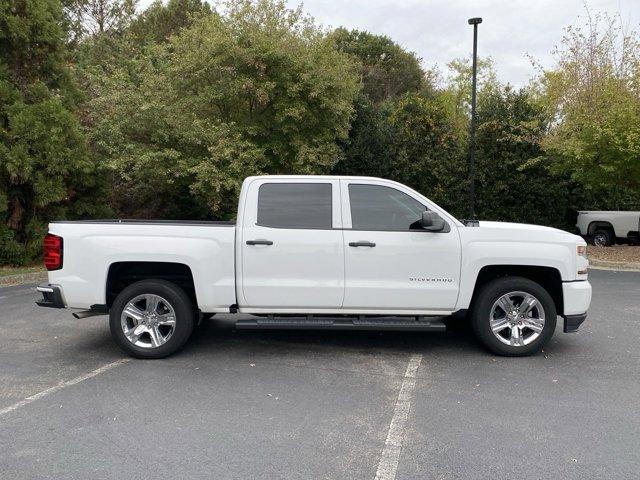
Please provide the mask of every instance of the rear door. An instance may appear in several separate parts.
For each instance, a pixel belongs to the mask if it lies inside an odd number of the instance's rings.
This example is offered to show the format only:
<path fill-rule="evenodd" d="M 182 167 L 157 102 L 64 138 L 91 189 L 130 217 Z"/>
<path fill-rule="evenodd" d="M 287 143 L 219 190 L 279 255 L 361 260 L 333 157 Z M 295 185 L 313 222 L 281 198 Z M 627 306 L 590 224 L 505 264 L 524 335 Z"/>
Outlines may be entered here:
<path fill-rule="evenodd" d="M 248 188 L 238 246 L 241 250 L 241 293 L 243 297 L 240 307 L 270 311 L 288 309 L 295 311 L 307 310 L 338 309 L 342 306 L 344 291 L 344 250 L 342 237 L 339 181 L 320 177 L 316 179 L 255 179 Z"/>
<path fill-rule="evenodd" d="M 421 229 L 419 222 L 428 205 L 411 190 L 394 183 L 386 183 L 382 180 L 342 180 L 342 192 L 345 256 L 345 298 L 343 304 L 344 309 L 380 311 L 394 309 L 397 313 L 415 311 L 445 312 L 454 309 L 457 300 L 460 276 L 461 250 L 457 226 L 449 224 L 444 232 L 429 232 Z"/>

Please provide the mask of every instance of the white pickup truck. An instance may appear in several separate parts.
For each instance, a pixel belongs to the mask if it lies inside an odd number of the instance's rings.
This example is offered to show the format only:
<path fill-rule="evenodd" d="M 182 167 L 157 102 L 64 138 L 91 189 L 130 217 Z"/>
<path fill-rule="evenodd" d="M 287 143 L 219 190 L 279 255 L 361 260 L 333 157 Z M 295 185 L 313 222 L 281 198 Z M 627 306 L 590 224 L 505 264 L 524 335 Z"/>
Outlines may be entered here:
<path fill-rule="evenodd" d="M 173 221 L 64 221 L 51 223 L 44 244 L 44 261 L 48 271 L 48 284 L 37 287 L 43 295 L 39 306 L 82 309 L 76 318 L 109 313 L 111 331 L 116 342 L 133 357 L 160 358 L 175 352 L 187 341 L 199 319 L 219 312 L 244 314 L 236 320 L 236 328 L 303 328 L 436 330 L 444 328 L 441 317 L 467 312 L 476 337 L 493 352 L 517 357 L 539 351 L 555 332 L 557 315 L 564 317 L 564 332 L 574 332 L 585 319 L 591 298 L 591 286 L 587 279 L 586 243 L 578 236 L 548 227 L 483 221 L 463 223 L 414 190 L 393 181 L 364 177 L 299 176 L 264 176 L 247 178 L 242 185 L 236 223 Z"/>
<path fill-rule="evenodd" d="M 579 211 L 577 219 L 576 228 L 584 238 L 590 239 L 595 246 L 609 246 L 613 245 L 619 241 L 623 241 L 630 244 L 638 244 L 640 241 L 640 211 Z"/>

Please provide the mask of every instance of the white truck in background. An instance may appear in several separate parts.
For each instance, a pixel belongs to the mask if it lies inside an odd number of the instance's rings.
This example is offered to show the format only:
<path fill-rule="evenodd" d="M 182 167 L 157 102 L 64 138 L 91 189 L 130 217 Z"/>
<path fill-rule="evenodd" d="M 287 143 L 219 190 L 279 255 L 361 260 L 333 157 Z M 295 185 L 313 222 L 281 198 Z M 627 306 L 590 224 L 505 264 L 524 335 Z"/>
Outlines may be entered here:
<path fill-rule="evenodd" d="M 580 233 L 583 237 L 590 240 L 595 246 L 610 246 L 622 242 L 632 244 L 638 244 L 640 240 L 640 211 L 579 211 L 576 226 Z"/>
<path fill-rule="evenodd" d="M 306 328 L 423 330 L 443 330 L 442 317 L 458 312 L 467 313 L 477 338 L 492 352 L 516 357 L 539 351 L 555 333 L 557 316 L 564 317 L 564 332 L 574 332 L 586 317 L 591 298 L 585 242 L 581 237 L 549 227 L 484 221 L 463 223 L 417 192 L 394 181 L 364 177 L 306 176 L 264 176 L 247 178 L 242 185 L 236 222 L 142 221 L 64 221 L 51 223 L 44 241 L 44 261 L 48 271 L 48 283 L 37 288 L 43 295 L 39 306 L 81 309 L 76 318 L 109 313 L 111 332 L 116 342 L 129 354 L 143 358 L 160 358 L 175 352 L 186 342 L 199 318 L 221 312 L 248 314 L 237 319 L 236 328 Z"/>

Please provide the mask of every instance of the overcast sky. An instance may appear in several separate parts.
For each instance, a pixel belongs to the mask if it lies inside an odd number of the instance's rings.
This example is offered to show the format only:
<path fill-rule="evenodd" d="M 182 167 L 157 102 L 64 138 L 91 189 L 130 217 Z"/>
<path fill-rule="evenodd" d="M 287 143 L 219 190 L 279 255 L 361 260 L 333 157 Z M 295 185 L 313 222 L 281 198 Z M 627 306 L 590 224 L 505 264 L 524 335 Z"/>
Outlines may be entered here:
<path fill-rule="evenodd" d="M 478 16 L 483 17 L 483 22 L 479 27 L 479 55 L 492 57 L 500 80 L 519 86 L 525 85 L 534 72 L 527 55 L 528 53 L 545 67 L 554 65 L 550 52 L 560 42 L 564 26 L 575 23 L 585 12 L 583 0 L 305 0 L 302 7 L 321 24 L 332 27 L 344 26 L 387 35 L 406 48 L 417 53 L 427 67 L 437 65 L 443 70 L 452 58 L 470 56 L 472 48 L 472 27 L 467 24 L 467 18 Z M 611 14 L 620 13 L 627 28 L 639 29 L 640 17 L 640 0 L 588 0 L 588 5 L 592 12 L 605 11 Z M 286 0 L 291 7 L 299 5 L 300 1 Z M 141 5 L 148 4 L 151 0 L 142 0 Z"/>
<path fill-rule="evenodd" d="M 483 22 L 479 27 L 479 55 L 493 57 L 499 79 L 521 87 L 535 73 L 526 55 L 530 54 L 546 68 L 554 63 L 550 51 L 560 42 L 563 28 L 576 22 L 585 13 L 583 0 L 306 0 L 303 8 L 323 24 L 336 27 L 342 25 L 388 35 L 404 47 L 415 52 L 423 59 L 426 66 L 436 64 L 443 68 L 452 58 L 470 56 L 472 49 L 472 27 L 466 23 L 468 18 L 478 16 L 483 17 Z M 611 14 L 621 13 L 624 23 L 636 30 L 640 21 L 640 0 L 592 0 L 588 2 L 591 11 L 605 11 Z M 300 2 L 288 0 L 292 7 Z"/>

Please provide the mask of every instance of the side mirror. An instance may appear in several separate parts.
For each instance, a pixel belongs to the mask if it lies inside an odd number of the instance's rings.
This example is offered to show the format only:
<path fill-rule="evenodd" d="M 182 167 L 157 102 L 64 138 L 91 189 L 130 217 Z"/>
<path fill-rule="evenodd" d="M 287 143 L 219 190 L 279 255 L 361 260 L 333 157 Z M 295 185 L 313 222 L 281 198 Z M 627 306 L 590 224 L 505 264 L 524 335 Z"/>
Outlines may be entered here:
<path fill-rule="evenodd" d="M 442 232 L 445 228 L 445 221 L 435 212 L 426 210 L 422 214 L 421 225 L 424 230 L 431 232 Z"/>

